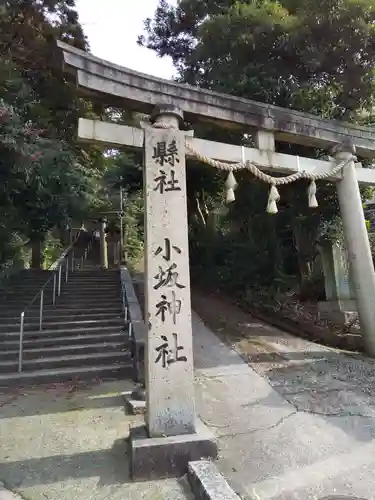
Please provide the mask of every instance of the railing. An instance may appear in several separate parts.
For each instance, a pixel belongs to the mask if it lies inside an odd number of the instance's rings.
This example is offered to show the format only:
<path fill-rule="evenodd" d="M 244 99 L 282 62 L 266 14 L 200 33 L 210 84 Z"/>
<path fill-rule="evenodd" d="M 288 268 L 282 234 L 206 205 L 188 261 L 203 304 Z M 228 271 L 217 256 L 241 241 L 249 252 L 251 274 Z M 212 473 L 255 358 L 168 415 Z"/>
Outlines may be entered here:
<path fill-rule="evenodd" d="M 18 364 L 18 372 L 22 372 L 23 362 L 23 344 L 24 338 L 25 316 L 32 306 L 36 304 L 39 298 L 39 331 L 42 331 L 43 325 L 44 308 L 47 300 L 51 301 L 52 305 L 56 305 L 56 300 L 61 294 L 62 281 L 68 282 L 69 274 L 69 266 L 72 273 L 75 268 L 77 259 L 74 254 L 74 249 L 80 235 L 79 233 L 70 247 L 63 251 L 60 257 L 52 265 L 49 269 L 52 274 L 44 284 L 39 291 L 27 305 L 20 315 L 19 355 Z M 78 261 L 78 267 L 82 267 L 87 258 L 92 246 L 91 238 L 83 254 Z M 52 293 L 52 297 L 47 297 L 49 285 Z"/>
<path fill-rule="evenodd" d="M 125 266 L 120 266 L 121 282 L 122 302 L 124 313 L 125 322 L 128 327 L 128 335 L 131 346 L 134 374 L 134 381 L 144 383 L 144 363 L 145 347 L 147 335 L 147 330 L 140 304 L 134 288 L 133 281 L 129 272 Z"/>

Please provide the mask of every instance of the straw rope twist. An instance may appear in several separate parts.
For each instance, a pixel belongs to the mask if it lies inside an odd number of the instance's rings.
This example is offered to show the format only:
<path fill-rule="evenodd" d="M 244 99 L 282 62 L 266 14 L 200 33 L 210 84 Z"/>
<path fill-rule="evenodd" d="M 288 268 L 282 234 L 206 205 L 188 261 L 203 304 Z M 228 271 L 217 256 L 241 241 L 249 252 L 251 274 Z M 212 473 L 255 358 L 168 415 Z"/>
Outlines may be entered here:
<path fill-rule="evenodd" d="M 259 166 L 254 162 L 247 161 L 234 164 L 227 163 L 216 160 L 201 154 L 195 150 L 193 147 L 186 143 L 186 149 L 199 160 L 213 167 L 227 172 L 247 169 L 255 176 L 266 183 L 276 185 L 283 185 L 291 183 L 303 178 L 311 180 L 321 180 L 326 179 L 337 173 L 353 160 L 357 160 L 355 156 L 352 156 L 335 166 L 330 172 L 311 174 L 305 171 L 300 171 L 284 177 L 274 177 L 267 174 L 260 170 Z M 176 129 L 176 127 L 161 122 L 153 123 L 153 128 L 170 129 Z M 150 121 L 150 117 L 142 117 L 142 121 Z M 277 166 L 272 166 L 272 168 L 277 168 Z"/>
<path fill-rule="evenodd" d="M 277 186 L 290 184 L 301 179 L 307 179 L 311 181 L 308 189 L 309 207 L 317 207 L 318 205 L 315 195 L 316 193 L 316 186 L 315 181 L 327 179 L 333 176 L 342 170 L 352 161 L 356 161 L 356 157 L 352 155 L 335 166 L 331 171 L 323 173 L 309 173 L 305 171 L 299 171 L 290 175 L 282 177 L 274 177 L 263 172 L 260 168 L 262 166 L 255 162 L 247 161 L 232 164 L 216 160 L 201 154 L 186 142 L 186 148 L 192 156 L 196 157 L 200 161 L 217 169 L 228 172 L 228 176 L 226 184 L 227 188 L 227 201 L 230 202 L 235 200 L 234 191 L 237 183 L 234 177 L 233 172 L 246 169 L 252 173 L 255 177 L 271 186 L 267 208 L 268 213 L 276 213 L 277 209 L 276 202 L 281 198 L 276 187 Z M 161 122 L 154 122 L 152 127 L 162 129 L 176 129 L 177 127 Z M 150 122 L 150 116 L 142 116 L 141 121 Z M 278 168 L 274 164 L 271 168 Z"/>

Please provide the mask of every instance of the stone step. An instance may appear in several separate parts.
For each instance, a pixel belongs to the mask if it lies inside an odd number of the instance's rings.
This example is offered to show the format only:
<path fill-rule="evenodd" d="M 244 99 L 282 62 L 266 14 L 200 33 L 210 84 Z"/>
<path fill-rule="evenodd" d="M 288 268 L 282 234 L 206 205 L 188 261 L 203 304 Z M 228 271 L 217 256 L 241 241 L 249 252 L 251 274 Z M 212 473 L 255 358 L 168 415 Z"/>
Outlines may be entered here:
<path fill-rule="evenodd" d="M 42 330 L 64 330 L 69 329 L 74 330 L 84 328 L 90 329 L 92 327 L 101 327 L 118 326 L 122 327 L 125 321 L 121 318 L 113 318 L 91 320 L 65 321 L 60 322 L 50 321 L 43 321 Z M 6 324 L 0 324 L 0 335 L 4 333 L 19 331 L 20 325 L 16 323 L 8 323 Z M 24 331 L 39 333 L 39 322 L 24 322 Z"/>
<path fill-rule="evenodd" d="M 66 300 L 62 301 L 58 301 L 57 306 L 59 308 L 76 308 L 84 310 L 93 309 L 100 307 L 104 308 L 111 307 L 121 307 L 122 303 L 121 297 L 115 297 L 113 298 L 103 298 L 103 300 L 97 299 L 86 300 L 78 299 L 76 301 Z"/>
<path fill-rule="evenodd" d="M 119 280 L 104 281 L 98 280 L 94 280 L 90 282 L 78 280 L 71 280 L 66 283 L 62 283 L 61 290 L 66 290 L 71 288 L 74 289 L 78 287 L 81 289 L 85 289 L 89 290 L 91 289 L 95 290 L 96 289 L 117 288 L 121 288 L 121 284 Z"/>
<path fill-rule="evenodd" d="M 114 296 L 112 295 L 117 295 L 121 294 L 121 288 L 116 286 L 105 288 L 101 288 L 100 286 L 91 289 L 86 287 L 81 287 L 78 285 L 69 290 L 70 289 L 66 289 L 62 290 L 60 296 L 60 300 L 63 298 L 70 297 L 73 295 L 77 297 L 93 297 L 95 298 L 99 296 L 103 297 L 105 295 Z"/>
<path fill-rule="evenodd" d="M 68 288 L 61 290 L 61 294 L 58 297 L 59 300 L 74 299 L 82 299 L 91 297 L 95 299 L 102 297 L 110 296 L 111 298 L 114 296 L 121 296 L 121 289 L 114 287 L 110 290 L 100 289 L 99 287 L 95 289 L 91 289 L 88 287 L 81 287 L 78 285 L 69 289 Z"/>
<path fill-rule="evenodd" d="M 71 304 L 71 303 L 75 304 L 77 303 L 90 305 L 92 304 L 111 303 L 115 302 L 121 303 L 121 297 L 120 293 L 116 294 L 99 294 L 95 295 L 87 294 L 83 292 L 83 293 L 76 296 L 72 295 L 62 296 L 59 297 L 57 303 L 59 305 Z"/>
<path fill-rule="evenodd" d="M 90 307 L 96 307 L 100 305 L 105 306 L 116 304 L 120 304 L 122 299 L 120 294 L 109 295 L 86 296 L 84 292 L 80 295 L 75 297 L 74 295 L 62 298 L 61 296 L 56 299 L 56 306 L 70 307 L 74 308 L 79 307 L 83 308 Z M 9 300 L 7 301 L 3 301 L 0 306 L 0 310 L 6 310 L 10 308 L 19 309 L 23 309 L 31 304 L 31 301 L 25 301 Z M 44 304 L 44 308 L 49 306 L 53 307 L 52 298 L 48 297 L 45 297 Z M 38 297 L 32 305 L 33 306 L 40 306 L 40 301 Z"/>
<path fill-rule="evenodd" d="M 43 315 L 44 321 L 52 322 L 50 321 L 62 322 L 68 318 L 71 322 L 82 321 L 87 321 L 102 320 L 114 318 L 124 318 L 124 313 L 119 308 L 111 312 L 72 311 L 67 310 L 67 312 L 56 310 L 44 311 Z M 15 323 L 19 325 L 20 323 L 20 314 L 10 314 L 6 317 L 3 313 L 0 317 L 0 325 L 4 323 L 11 324 Z M 39 310 L 35 309 L 31 311 L 27 311 L 25 318 L 26 323 L 33 322 L 39 326 Z"/>
<path fill-rule="evenodd" d="M 97 338 L 97 343 L 72 345 L 53 346 L 34 348 L 36 347 L 30 348 L 24 345 L 23 354 L 24 360 L 36 359 L 44 357 L 65 356 L 89 354 L 111 352 L 124 352 L 128 350 L 130 346 L 122 342 L 104 342 Z M 15 349 L 0 350 L 0 362 L 3 361 L 14 360 L 18 361 L 19 355 L 19 346 Z"/>
<path fill-rule="evenodd" d="M 96 268 L 92 268 L 85 266 L 82 269 L 81 267 L 72 273 L 71 276 L 79 278 L 85 278 L 90 280 L 96 277 L 98 277 L 101 279 L 114 279 L 115 276 L 119 276 L 120 274 L 120 270 L 104 271 Z"/>
<path fill-rule="evenodd" d="M 126 330 L 125 322 L 124 325 L 100 326 L 99 327 L 68 329 L 56 329 L 37 331 L 24 331 L 24 340 L 54 338 L 61 336 L 90 335 L 102 335 L 104 339 L 108 333 L 122 333 L 126 336 L 125 330 Z M 10 332 L 2 332 L 0 335 L 0 344 L 5 341 L 14 341 L 19 338 L 19 331 L 14 331 Z"/>
<path fill-rule="evenodd" d="M 37 280 L 33 279 L 27 280 L 23 279 L 19 281 L 8 282 L 6 285 L 6 288 L 11 289 L 23 290 L 25 289 L 27 290 L 37 288 L 42 286 L 48 282 L 50 280 L 52 283 L 53 279 L 53 274 L 49 275 L 51 276 L 46 276 L 45 278 L 41 280 Z"/>
<path fill-rule="evenodd" d="M 49 271 L 45 271 L 42 273 L 23 273 L 14 275 L 10 277 L 7 281 L 11 283 L 18 282 L 22 282 L 39 281 L 49 279 L 47 278 L 53 274 L 53 273 Z"/>
<path fill-rule="evenodd" d="M 9 289 L 3 290 L 0 291 L 0 300 L 7 297 L 11 297 L 20 298 L 24 297 L 26 298 L 33 297 L 39 293 L 42 287 L 43 286 L 39 286 L 32 290 L 13 290 Z M 52 293 L 52 286 L 51 288 L 47 288 L 48 293 L 51 289 L 51 293 Z"/>
<path fill-rule="evenodd" d="M 118 275 L 118 277 L 114 277 L 110 279 L 100 279 L 100 278 L 89 280 L 82 278 L 68 279 L 68 283 L 64 281 L 63 285 L 66 286 L 76 286 L 76 285 L 88 287 L 88 288 L 93 287 L 101 286 L 102 287 L 109 286 L 113 286 L 115 285 L 120 286 L 121 282 Z"/>
<path fill-rule="evenodd" d="M 43 314 L 45 317 L 62 316 L 67 316 L 71 315 L 75 317 L 85 315 L 95 315 L 110 314 L 114 315 L 123 313 L 122 309 L 122 305 L 113 305 L 110 307 L 102 307 L 98 306 L 94 308 L 92 307 L 88 307 L 84 309 L 72 308 L 67 308 L 63 307 L 59 304 L 55 306 L 45 306 Z M 12 309 L 8 308 L 0 313 L 0 324 L 2 319 L 11 318 L 19 318 L 21 312 L 18 307 Z M 28 308 L 26 314 L 26 318 L 32 317 L 39 318 L 39 305 Z"/>
<path fill-rule="evenodd" d="M 6 286 L 2 287 L 2 291 L 7 290 L 22 291 L 26 291 L 30 292 L 36 290 L 38 290 L 47 283 L 47 279 L 39 282 L 34 280 L 29 282 L 22 281 L 19 283 L 8 283 Z M 52 279 L 51 282 L 52 284 Z"/>
<path fill-rule="evenodd" d="M 9 295 L 15 296 L 19 297 L 23 295 L 26 296 L 32 296 L 37 294 L 41 289 L 43 285 L 42 283 L 40 286 L 33 287 L 27 288 L 19 288 L 9 287 L 0 291 L 0 297 L 3 297 Z M 52 291 L 53 288 L 48 286 L 47 289 Z"/>
<path fill-rule="evenodd" d="M 95 277 L 113 278 L 113 276 L 119 275 L 120 271 L 117 269 L 102 270 L 95 268 L 89 269 L 91 268 L 85 267 L 81 269 L 72 273 L 71 276 L 74 277 L 85 277 L 89 279 L 93 279 Z"/>
<path fill-rule="evenodd" d="M 18 283 L 19 282 L 8 282 L 2 289 L 17 290 L 21 291 L 26 290 L 31 290 L 38 289 L 44 285 L 47 282 L 48 278 L 46 278 L 46 279 L 38 281 L 34 280 L 27 281 L 23 280 Z"/>
<path fill-rule="evenodd" d="M 113 281 L 106 282 L 108 281 L 102 282 L 94 279 L 92 283 L 82 282 L 77 280 L 73 281 L 64 282 L 66 281 L 61 282 L 61 291 L 74 290 L 78 287 L 79 289 L 96 290 L 100 290 L 104 289 L 106 290 L 121 289 L 121 282 L 112 280 Z M 7 295 L 34 295 L 38 293 L 41 289 L 44 284 L 43 282 L 42 285 L 34 287 L 26 288 L 17 288 L 11 287 L 5 288 L 0 291 L 0 296 Z M 53 283 L 49 283 L 45 289 L 49 292 L 53 292 Z M 56 283 L 56 289 L 57 287 L 57 281 Z"/>
<path fill-rule="evenodd" d="M 113 332 L 115 333 L 108 332 L 103 335 L 102 328 L 97 331 L 83 334 L 74 335 L 52 336 L 51 337 L 45 336 L 34 339 L 29 339 L 25 336 L 23 344 L 24 348 L 47 348 L 50 346 L 54 347 L 63 346 L 78 346 L 83 344 L 88 345 L 91 343 L 95 344 L 101 341 L 120 343 L 124 343 L 129 342 L 128 337 L 126 332 Z M 10 350 L 19 350 L 19 337 L 15 337 L 14 339 L 1 341 L 1 348 L 3 351 Z"/>
<path fill-rule="evenodd" d="M 94 365 L 123 363 L 130 360 L 130 352 L 113 351 L 101 353 L 78 354 L 63 356 L 55 356 L 32 359 L 24 359 L 22 371 L 46 370 L 51 369 L 73 367 L 78 367 Z M 18 370 L 18 360 L 0 361 L 0 373 L 12 373 Z"/>
<path fill-rule="evenodd" d="M 39 290 L 34 294 L 27 295 L 25 294 L 20 294 L 19 296 L 15 295 L 0 296 L 0 302 L 2 305 L 15 304 L 22 304 L 26 305 L 30 303 L 31 303 L 32 299 L 38 294 Z M 44 297 L 45 298 L 52 301 L 52 290 L 50 293 L 46 294 L 45 292 Z M 36 297 L 36 301 L 40 300 Z"/>
<path fill-rule="evenodd" d="M 121 379 L 131 377 L 133 372 L 133 367 L 130 361 L 113 364 L 105 364 L 96 366 L 74 367 L 46 370 L 42 370 L 18 373 L 6 374 L 0 374 L 0 387 L 7 388 L 11 386 L 20 385 L 44 384 L 45 383 L 72 381 L 77 379 L 84 380 L 99 378 L 103 380 L 111 378 Z"/>
<path fill-rule="evenodd" d="M 71 311 L 71 314 L 76 314 L 99 311 L 104 311 L 113 312 L 113 310 L 122 310 L 122 302 L 119 298 L 108 302 L 104 301 L 93 303 L 79 303 L 81 302 L 64 304 L 58 303 L 55 307 L 51 304 L 45 304 L 43 311 L 52 314 L 56 311 L 62 312 L 64 315 L 66 311 Z M 2 318 L 3 313 L 7 313 L 9 312 L 13 315 L 20 315 L 24 308 L 21 306 L 13 306 L 12 307 L 0 306 L 0 318 Z M 37 315 L 39 315 L 39 304 L 37 303 L 26 309 L 26 314 L 30 311 L 37 311 Z"/>
<path fill-rule="evenodd" d="M 91 283 L 83 283 L 79 281 L 74 281 L 72 280 L 67 283 L 62 285 L 61 289 L 62 293 L 64 291 L 78 290 L 92 291 L 104 289 L 121 289 L 121 283 L 118 281 L 105 282 L 105 283 L 96 280 Z"/>

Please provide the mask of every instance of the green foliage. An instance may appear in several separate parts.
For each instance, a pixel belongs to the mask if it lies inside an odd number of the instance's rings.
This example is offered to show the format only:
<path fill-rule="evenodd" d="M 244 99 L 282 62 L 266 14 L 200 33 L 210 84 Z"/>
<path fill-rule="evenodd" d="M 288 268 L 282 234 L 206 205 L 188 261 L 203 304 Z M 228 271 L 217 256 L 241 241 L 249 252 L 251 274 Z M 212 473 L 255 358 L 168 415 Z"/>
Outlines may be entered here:
<path fill-rule="evenodd" d="M 126 250 L 129 262 L 134 265 L 138 263 L 143 254 L 144 228 L 144 204 L 143 191 L 141 190 L 130 195 L 127 200 L 124 212 L 126 243 Z"/>
<path fill-rule="evenodd" d="M 103 188 L 106 193 L 107 205 L 107 210 L 112 211 L 119 211 L 119 193 L 121 187 L 123 192 L 124 230 L 124 244 L 128 262 L 132 265 L 137 264 L 143 253 L 144 227 L 143 171 L 141 164 L 141 155 L 134 153 L 127 152 L 111 151 L 106 158 L 106 166 L 103 178 Z M 118 217 L 113 223 L 118 232 L 120 230 Z"/>
<path fill-rule="evenodd" d="M 50 242 L 49 233 L 56 225 L 64 225 L 72 219 L 84 220 L 97 205 L 98 181 L 103 162 L 103 156 L 96 148 L 90 148 L 83 152 L 76 143 L 76 130 L 78 117 L 92 112 L 86 103 L 77 98 L 76 87 L 68 82 L 63 75 L 61 62 L 55 58 L 55 39 L 59 38 L 84 50 L 87 45 L 77 18 L 74 0 L 46 1 L 29 0 L 6 2 L 0 11 L 0 210 L 2 216 L 0 220 L 0 264 L 28 256 L 22 248 L 32 242 L 46 243 L 46 256 L 54 254 Z"/>
<path fill-rule="evenodd" d="M 375 5 L 374 0 L 334 0 L 328 3 L 317 0 L 261 0 L 257 1 L 233 0 L 223 0 L 218 2 L 203 0 L 181 0 L 175 8 L 162 0 L 153 18 L 145 21 L 145 33 L 138 41 L 162 55 L 171 55 L 183 81 L 262 101 L 335 117 L 349 116 L 363 107 L 371 107 L 373 96 L 373 71 L 375 60 L 375 33 L 374 29 Z"/>
<path fill-rule="evenodd" d="M 46 269 L 48 269 L 60 256 L 62 252 L 63 248 L 59 239 L 51 234 L 47 236 L 45 245 L 44 250 L 44 264 Z"/>
<path fill-rule="evenodd" d="M 159 56 L 171 56 L 178 71 L 178 81 L 267 103 L 317 114 L 329 118 L 365 121 L 371 118 L 373 106 L 373 78 L 375 62 L 375 2 L 371 0 L 333 0 L 329 2 L 318 0 L 180 0 L 175 8 L 161 0 L 153 18 L 145 21 L 145 32 L 138 43 L 156 51 Z M 318 183 L 319 209 L 309 209 L 307 205 L 307 182 L 301 181 L 280 188 L 279 214 L 272 218 L 265 212 L 268 186 L 252 179 L 248 173 L 235 175 L 239 183 L 235 201 L 226 212 L 221 209 L 224 179 L 221 174 L 201 165 L 188 165 L 188 200 L 191 256 L 193 265 L 193 275 L 205 282 L 210 281 L 221 285 L 233 293 L 254 295 L 258 289 L 278 290 L 298 284 L 301 290 L 315 289 L 317 245 L 321 239 L 341 239 L 342 232 L 335 186 L 329 183 Z M 218 130 L 201 123 L 196 129 L 197 136 L 235 144 L 252 143 L 247 135 Z M 281 153 L 318 158 L 326 152 L 279 142 L 275 147 Z M 368 199 L 369 191 L 363 190 L 363 199 Z"/>

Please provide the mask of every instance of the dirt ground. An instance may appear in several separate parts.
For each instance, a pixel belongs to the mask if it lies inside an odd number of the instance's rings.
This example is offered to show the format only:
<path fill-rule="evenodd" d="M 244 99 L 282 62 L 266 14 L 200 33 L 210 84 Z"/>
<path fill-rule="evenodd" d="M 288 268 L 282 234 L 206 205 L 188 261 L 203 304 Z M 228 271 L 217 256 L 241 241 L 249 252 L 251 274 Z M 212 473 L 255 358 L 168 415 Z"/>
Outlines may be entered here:
<path fill-rule="evenodd" d="M 306 304 L 287 304 L 278 312 L 262 310 L 252 306 L 248 307 L 237 304 L 235 300 L 218 291 L 213 291 L 193 287 L 192 294 L 193 309 L 203 317 L 207 316 L 210 326 L 222 329 L 226 326 L 231 326 L 233 336 L 233 329 L 240 338 L 249 334 L 248 328 L 243 326 L 246 321 L 246 317 L 258 318 L 259 323 L 267 323 L 274 326 L 276 331 L 289 331 L 291 335 L 313 342 L 346 351 L 363 352 L 362 338 L 358 329 L 349 331 L 342 327 L 317 318 L 316 305 Z M 242 319 L 235 321 L 236 316 Z M 231 325 L 227 323 L 231 317 Z M 209 311 L 213 309 L 213 315 Z"/>
<path fill-rule="evenodd" d="M 305 338 L 292 335 L 282 330 L 257 319 L 240 307 L 231 302 L 225 297 L 218 293 L 209 293 L 194 289 L 192 295 L 192 308 L 215 333 L 224 341 L 232 346 L 235 350 L 241 354 L 246 361 L 253 362 L 260 367 L 257 363 L 261 357 L 262 362 L 274 363 L 285 362 L 282 346 L 283 342 L 289 345 L 293 344 L 298 349 L 307 342 Z"/>

